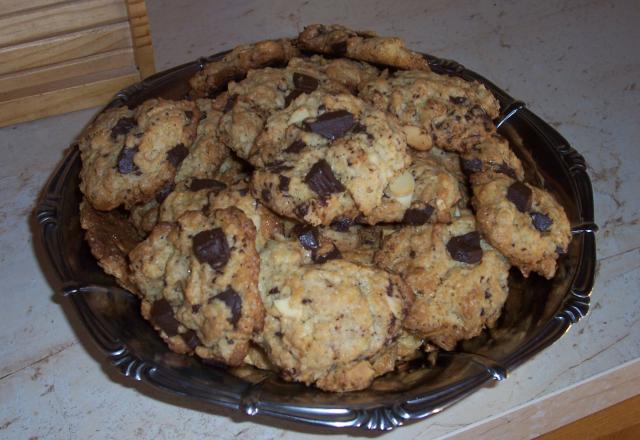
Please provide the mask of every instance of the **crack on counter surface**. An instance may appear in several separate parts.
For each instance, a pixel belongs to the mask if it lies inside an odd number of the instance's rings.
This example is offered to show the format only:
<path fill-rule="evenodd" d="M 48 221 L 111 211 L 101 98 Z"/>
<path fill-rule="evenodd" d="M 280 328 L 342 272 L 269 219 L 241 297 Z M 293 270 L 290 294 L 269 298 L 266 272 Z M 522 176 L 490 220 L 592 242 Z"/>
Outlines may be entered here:
<path fill-rule="evenodd" d="M 16 374 L 29 368 L 48 361 L 51 358 L 78 344 L 78 341 L 74 341 L 68 343 L 62 344 L 57 350 L 53 351 L 46 355 L 24 366 L 14 370 L 0 377 L 0 382 Z"/>

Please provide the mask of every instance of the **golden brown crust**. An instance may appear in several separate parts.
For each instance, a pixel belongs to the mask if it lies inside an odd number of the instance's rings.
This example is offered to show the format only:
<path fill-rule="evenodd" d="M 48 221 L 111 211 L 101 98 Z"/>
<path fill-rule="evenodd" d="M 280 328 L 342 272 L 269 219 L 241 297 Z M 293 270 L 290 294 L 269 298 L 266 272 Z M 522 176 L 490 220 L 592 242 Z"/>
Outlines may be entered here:
<path fill-rule="evenodd" d="M 87 201 L 83 200 L 80 205 L 80 224 L 85 231 L 85 237 L 95 258 L 106 273 L 113 275 L 121 286 L 134 293 L 139 292 L 131 280 L 131 273 L 129 268 L 127 255 L 133 248 L 141 242 L 143 238 L 137 231 L 126 215 L 118 211 L 102 212 L 93 209 Z"/>
<path fill-rule="evenodd" d="M 375 33 L 367 31 L 363 32 L 354 31 L 339 25 L 331 25 L 313 24 L 306 27 L 298 36 L 298 44 L 302 49 L 318 53 L 336 56 L 343 56 L 358 60 L 395 67 L 406 70 L 430 70 L 427 62 L 424 56 L 420 54 L 407 49 L 403 40 L 393 37 L 378 37 Z"/>

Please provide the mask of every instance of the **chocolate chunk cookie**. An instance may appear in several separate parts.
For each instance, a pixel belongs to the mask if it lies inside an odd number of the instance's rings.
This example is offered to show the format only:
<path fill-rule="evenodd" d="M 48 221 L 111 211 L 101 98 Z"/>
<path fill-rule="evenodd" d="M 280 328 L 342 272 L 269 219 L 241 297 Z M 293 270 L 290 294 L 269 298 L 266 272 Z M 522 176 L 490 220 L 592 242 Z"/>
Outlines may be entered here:
<path fill-rule="evenodd" d="M 393 179 L 409 166 L 411 160 L 406 147 L 405 139 L 395 120 L 351 95 L 330 95 L 319 91 L 300 97 L 287 108 L 272 115 L 267 123 L 264 131 L 256 141 L 256 151 L 251 161 L 260 167 L 254 174 L 252 184 L 254 192 L 268 206 L 279 214 L 317 225 L 322 224 L 327 225 L 340 216 L 354 218 L 354 206 L 366 216 L 381 203 L 384 190 Z"/>
<path fill-rule="evenodd" d="M 326 59 L 319 55 L 315 55 L 309 58 L 302 58 L 298 57 L 291 59 L 287 67 L 290 70 L 315 77 L 319 74 L 327 77 L 328 79 L 343 85 L 352 93 L 356 94 L 361 85 L 373 80 L 379 76 L 380 72 L 376 67 L 366 63 L 343 58 L 331 59 Z"/>
<path fill-rule="evenodd" d="M 524 171 L 521 162 L 515 154 L 510 148 L 507 140 L 497 133 L 460 155 L 460 163 L 461 167 L 466 174 L 470 176 L 472 183 L 477 184 L 485 183 L 493 179 L 492 175 L 496 173 L 505 175 L 521 181 L 524 179 Z"/>
<path fill-rule="evenodd" d="M 255 246 L 256 232 L 253 224 L 237 207 L 211 211 L 208 215 L 200 211 L 189 211 L 179 217 L 175 223 L 160 222 L 153 230 L 148 238 L 131 251 L 130 255 L 132 278 L 142 295 L 142 315 L 150 321 L 173 350 L 180 352 L 194 352 L 202 358 L 211 359 L 233 365 L 240 365 L 248 351 L 250 338 L 262 328 L 264 312 L 258 292 L 258 274 L 260 265 Z"/>
<path fill-rule="evenodd" d="M 476 229 L 474 217 L 467 214 L 447 225 L 439 224 L 404 228 L 386 237 L 381 250 L 376 255 L 376 263 L 381 267 L 399 274 L 413 290 L 415 298 L 404 324 L 407 329 L 447 350 L 453 349 L 458 341 L 476 336 L 486 327 L 492 327 L 499 315 L 508 293 L 507 281 L 509 268 L 507 260 L 483 240 Z"/>
<path fill-rule="evenodd" d="M 127 256 L 131 250 L 143 240 L 143 236 L 139 234 L 128 218 L 127 214 L 118 210 L 107 212 L 98 211 L 92 208 L 88 202 L 84 201 L 80 205 L 80 224 L 85 231 L 85 237 L 93 254 L 101 268 L 108 274 L 114 276 L 120 285 L 131 292 L 137 293 L 137 289 L 131 279 L 131 272 L 128 265 Z"/>
<path fill-rule="evenodd" d="M 411 294 L 400 278 L 379 269 L 363 266 L 338 259 L 321 264 L 305 264 L 302 246 L 295 242 L 270 241 L 261 253 L 260 291 L 266 310 L 265 324 L 260 343 L 265 349 L 269 357 L 285 379 L 298 381 L 330 391 L 348 391 L 366 388 L 375 377 L 393 369 L 396 360 L 393 351 L 394 340 L 399 334 L 406 309 L 411 300 Z"/>
<path fill-rule="evenodd" d="M 378 37 L 375 33 L 368 31 L 354 31 L 339 25 L 330 25 L 314 24 L 306 27 L 298 36 L 298 45 L 304 50 L 340 57 L 345 57 L 377 64 L 381 64 L 407 70 L 414 69 L 430 71 L 426 60 L 421 54 L 408 50 L 403 40 L 393 37 Z"/>
<path fill-rule="evenodd" d="M 508 258 L 511 263 L 519 268 L 525 277 L 532 271 L 537 272 L 550 280 L 556 272 L 556 261 L 559 255 L 565 252 L 571 239 L 571 233 L 569 221 L 562 207 L 549 192 L 503 175 L 496 175 L 486 183 L 474 185 L 472 202 L 475 209 L 479 229 L 490 243 Z"/>
<path fill-rule="evenodd" d="M 189 101 L 170 101 L 159 99 L 153 99 L 145 102 L 133 111 L 126 108 L 117 108 L 108 110 L 100 115 L 81 136 L 78 142 L 82 158 L 81 181 L 80 188 L 93 207 L 100 210 L 110 210 L 122 205 L 129 207 L 139 203 L 145 203 L 154 198 L 164 186 L 173 182 L 175 175 L 183 160 L 189 155 L 196 133 L 200 112 L 195 104 Z"/>
<path fill-rule="evenodd" d="M 363 221 L 370 224 L 376 224 L 382 222 L 399 222 L 409 225 L 420 225 L 430 222 L 449 222 L 451 217 L 450 211 L 461 198 L 459 183 L 457 179 L 443 167 L 429 153 L 412 154 L 413 163 L 404 173 L 392 180 L 385 190 L 381 205 L 375 208 L 370 215 L 364 217 Z"/>
<path fill-rule="evenodd" d="M 419 150 L 427 150 L 434 146 L 456 152 L 463 152 L 480 143 L 493 135 L 496 129 L 491 120 L 499 115 L 499 103 L 483 84 L 464 80 L 460 78 L 423 71 L 399 71 L 387 78 L 381 77 L 362 86 L 359 96 L 372 103 L 378 108 L 398 117 L 406 134 L 408 145 Z"/>
<path fill-rule="evenodd" d="M 249 70 L 269 66 L 285 65 L 290 59 L 299 54 L 298 50 L 293 46 L 290 40 L 281 39 L 279 40 L 267 40 L 251 44 L 238 46 L 218 61 L 214 61 L 205 65 L 203 69 L 191 78 L 190 83 L 192 90 L 197 97 L 214 97 L 220 92 L 226 90 L 227 83 L 232 80 L 239 80 L 245 77 Z"/>

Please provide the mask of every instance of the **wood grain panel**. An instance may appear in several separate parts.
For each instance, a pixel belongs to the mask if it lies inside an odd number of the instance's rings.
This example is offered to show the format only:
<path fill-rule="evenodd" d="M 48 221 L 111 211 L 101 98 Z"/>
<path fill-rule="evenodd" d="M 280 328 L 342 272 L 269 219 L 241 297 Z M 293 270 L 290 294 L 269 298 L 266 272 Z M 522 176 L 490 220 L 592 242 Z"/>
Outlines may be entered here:
<path fill-rule="evenodd" d="M 144 0 L 126 0 L 132 37 L 136 62 L 142 78 L 146 78 L 155 72 L 155 63 L 148 18 Z"/>
<path fill-rule="evenodd" d="M 80 31 L 64 35 L 8 47 L 0 49 L 0 75 L 4 74 L 63 62 L 83 57 L 129 47 L 133 45 L 130 28 L 128 22 L 123 22 Z"/>
<path fill-rule="evenodd" d="M 86 0 L 84 1 L 62 3 L 35 9 L 30 9 L 22 13 L 9 15 L 0 17 L 0 47 L 18 44 L 98 26 L 127 20 L 127 10 L 123 0 Z"/>
<path fill-rule="evenodd" d="M 15 123 L 37 119 L 48 116 L 101 105 L 108 101 L 116 92 L 139 80 L 139 72 L 133 72 L 126 75 L 115 77 L 111 77 L 87 83 L 82 80 L 77 84 L 67 87 L 7 101 L 0 102 L 0 126 L 10 125 Z"/>
<path fill-rule="evenodd" d="M 0 16 L 2 16 L 26 10 L 40 8 L 44 6 L 48 6 L 53 4 L 66 2 L 63 0 L 0 0 Z"/>
<path fill-rule="evenodd" d="M 8 94 L 24 95 L 23 89 L 44 85 L 66 79 L 81 77 L 93 73 L 135 66 L 133 48 L 126 48 L 77 59 L 65 62 L 0 76 L 0 101 Z"/>

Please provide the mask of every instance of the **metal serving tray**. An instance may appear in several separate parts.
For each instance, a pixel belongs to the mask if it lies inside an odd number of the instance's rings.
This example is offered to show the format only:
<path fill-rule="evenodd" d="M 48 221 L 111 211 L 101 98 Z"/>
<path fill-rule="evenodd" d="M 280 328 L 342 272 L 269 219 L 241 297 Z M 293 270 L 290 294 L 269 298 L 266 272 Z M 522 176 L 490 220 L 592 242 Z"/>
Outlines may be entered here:
<path fill-rule="evenodd" d="M 121 288 L 99 268 L 83 238 L 78 211 L 81 195 L 78 188 L 81 163 L 77 146 L 72 145 L 44 189 L 36 214 L 46 253 L 44 264 L 52 266 L 62 282 L 62 294 L 73 304 L 86 328 L 111 364 L 124 375 L 167 392 L 252 415 L 259 414 L 293 421 L 338 428 L 363 428 L 371 430 L 388 430 L 438 412 L 492 381 L 506 379 L 508 372 L 557 340 L 576 322 L 587 314 L 594 278 L 596 255 L 592 189 L 584 160 L 556 130 L 488 80 L 455 62 L 425 55 L 433 71 L 483 82 L 500 101 L 502 111 L 497 123 L 500 133 L 509 139 L 512 148 L 524 163 L 528 181 L 544 186 L 553 193 L 564 207 L 572 225 L 573 239 L 566 254 L 560 257 L 557 276 L 551 282 L 533 274 L 526 280 L 513 269 L 509 279 L 511 292 L 496 328 L 474 339 L 460 344 L 455 351 L 440 353 L 434 366 L 420 359 L 403 371 L 379 377 L 368 390 L 340 394 L 328 393 L 298 384 L 284 382 L 271 373 L 245 368 L 242 375 L 232 374 L 226 367 L 206 364 L 197 358 L 171 353 L 150 325 L 140 316 L 138 298 Z M 182 98 L 188 91 L 188 79 L 208 62 L 223 57 L 221 53 L 161 72 L 118 93 L 108 107 L 124 105 L 134 106 L 151 97 Z"/>

